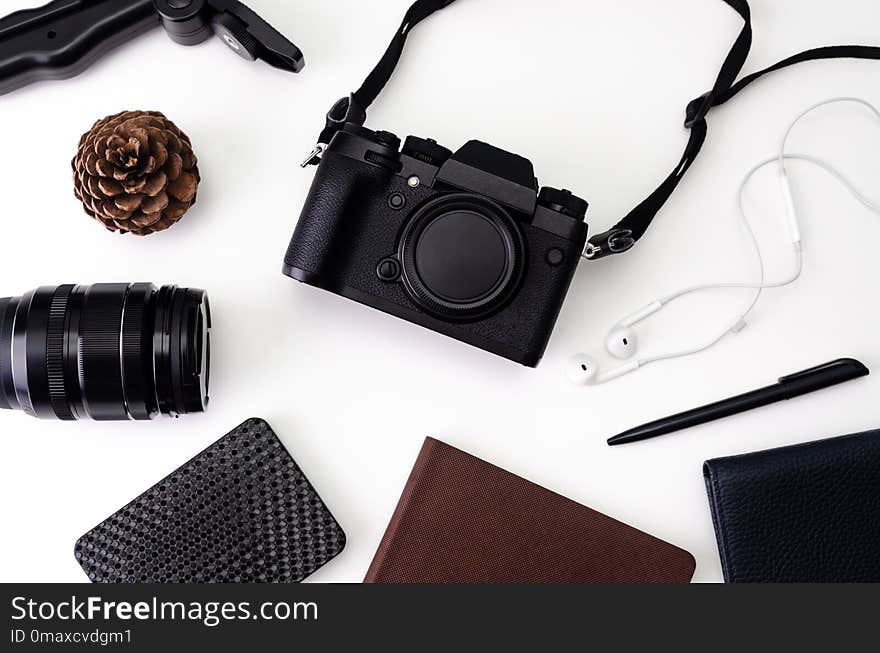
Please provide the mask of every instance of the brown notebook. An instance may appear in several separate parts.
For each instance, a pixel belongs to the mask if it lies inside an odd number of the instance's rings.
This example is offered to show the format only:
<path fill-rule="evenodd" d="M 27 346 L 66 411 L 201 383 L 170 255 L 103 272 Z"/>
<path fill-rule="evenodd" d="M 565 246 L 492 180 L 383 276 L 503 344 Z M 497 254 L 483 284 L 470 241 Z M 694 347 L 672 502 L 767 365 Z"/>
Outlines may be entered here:
<path fill-rule="evenodd" d="M 695 560 L 689 553 L 436 440 L 427 439 L 364 582 L 371 583 L 690 583 L 695 570 Z"/>

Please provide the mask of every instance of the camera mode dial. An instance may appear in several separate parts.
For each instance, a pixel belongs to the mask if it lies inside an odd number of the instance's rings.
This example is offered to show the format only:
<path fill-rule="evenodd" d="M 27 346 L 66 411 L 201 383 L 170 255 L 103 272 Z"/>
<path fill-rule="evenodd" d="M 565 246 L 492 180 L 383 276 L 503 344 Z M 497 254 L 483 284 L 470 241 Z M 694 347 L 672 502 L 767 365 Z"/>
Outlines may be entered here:
<path fill-rule="evenodd" d="M 540 205 L 578 220 L 584 220 L 589 206 L 588 202 L 576 196 L 570 190 L 560 190 L 550 187 L 544 187 L 540 192 L 538 200 Z"/>

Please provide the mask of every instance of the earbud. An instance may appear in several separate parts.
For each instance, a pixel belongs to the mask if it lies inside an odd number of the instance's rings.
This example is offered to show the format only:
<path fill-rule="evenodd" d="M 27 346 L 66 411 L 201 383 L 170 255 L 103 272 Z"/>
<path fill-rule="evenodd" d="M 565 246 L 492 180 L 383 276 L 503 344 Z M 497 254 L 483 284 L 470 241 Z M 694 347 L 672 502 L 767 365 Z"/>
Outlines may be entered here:
<path fill-rule="evenodd" d="M 600 385 L 621 377 L 637 370 L 642 366 L 642 361 L 634 361 L 605 373 L 601 373 L 597 361 L 588 355 L 578 354 L 570 359 L 568 365 L 568 377 L 573 384 L 580 386 Z"/>
<path fill-rule="evenodd" d="M 582 354 L 574 355 L 569 361 L 568 366 L 568 377 L 574 385 L 583 386 L 595 385 L 599 372 L 599 367 L 597 362 L 589 356 Z"/>
<path fill-rule="evenodd" d="M 745 327 L 749 316 L 757 304 L 764 290 L 790 286 L 802 276 L 804 259 L 797 205 L 785 164 L 793 160 L 807 162 L 824 170 L 839 181 L 859 202 L 873 212 L 880 213 L 880 206 L 867 198 L 835 167 L 816 157 L 788 152 L 787 143 L 794 128 L 802 119 L 817 109 L 831 104 L 852 103 L 863 105 L 880 119 L 880 110 L 868 102 L 858 98 L 834 98 L 815 105 L 800 114 L 789 127 L 777 156 L 759 163 L 748 172 L 739 187 L 739 202 L 740 216 L 753 244 L 760 267 L 760 280 L 756 282 L 715 283 L 692 286 L 662 298 L 620 320 L 606 337 L 605 348 L 612 357 L 631 362 L 608 372 L 601 372 L 598 363 L 587 355 L 578 355 L 570 359 L 568 376 L 574 384 L 585 386 L 598 385 L 618 378 L 650 364 L 698 354 L 712 348 L 730 334 L 740 333 Z M 680 351 L 650 356 L 641 356 L 636 360 L 630 360 L 637 354 L 638 342 L 635 327 L 676 300 L 693 294 L 716 289 L 748 289 L 757 291 L 749 305 L 730 326 L 708 341 Z M 765 262 L 757 236 L 748 218 L 744 199 L 747 188 L 753 177 L 765 167 L 774 163 L 779 165 L 780 172 L 779 181 L 785 212 L 786 223 L 794 248 L 796 268 L 793 274 L 779 281 L 769 282 L 765 279 Z"/>
<path fill-rule="evenodd" d="M 620 360 L 629 360 L 634 356 L 637 350 L 637 335 L 631 328 L 619 327 L 609 333 L 605 342 L 606 349 L 610 355 Z"/>

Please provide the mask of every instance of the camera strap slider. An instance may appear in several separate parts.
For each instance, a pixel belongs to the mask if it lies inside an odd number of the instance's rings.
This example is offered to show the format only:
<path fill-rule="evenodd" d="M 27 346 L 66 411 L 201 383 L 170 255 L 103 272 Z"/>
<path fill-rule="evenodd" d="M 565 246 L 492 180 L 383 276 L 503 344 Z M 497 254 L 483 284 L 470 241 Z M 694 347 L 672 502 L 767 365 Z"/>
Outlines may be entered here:
<path fill-rule="evenodd" d="M 710 91 L 689 103 L 686 110 L 686 119 L 684 125 L 686 129 L 693 129 L 697 123 L 705 120 L 709 112 L 715 105 L 715 93 Z"/>

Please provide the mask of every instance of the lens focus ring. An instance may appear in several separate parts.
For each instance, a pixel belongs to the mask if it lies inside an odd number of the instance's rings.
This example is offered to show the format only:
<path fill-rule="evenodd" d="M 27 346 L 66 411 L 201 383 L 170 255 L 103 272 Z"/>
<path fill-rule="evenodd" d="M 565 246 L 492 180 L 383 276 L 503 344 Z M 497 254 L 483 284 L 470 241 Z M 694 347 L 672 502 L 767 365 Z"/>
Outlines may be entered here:
<path fill-rule="evenodd" d="M 94 420 L 129 420 L 123 387 L 120 352 L 123 312 L 129 286 L 125 284 L 100 284 L 91 287 L 86 294 L 83 306 L 80 328 L 80 381 L 88 413 Z"/>
<path fill-rule="evenodd" d="M 46 361 L 50 401 L 55 414 L 60 420 L 71 421 L 76 419 L 70 406 L 66 389 L 64 364 L 65 358 L 66 322 L 68 301 L 75 286 L 68 285 L 58 287 L 52 298 L 49 309 L 46 351 Z"/>

